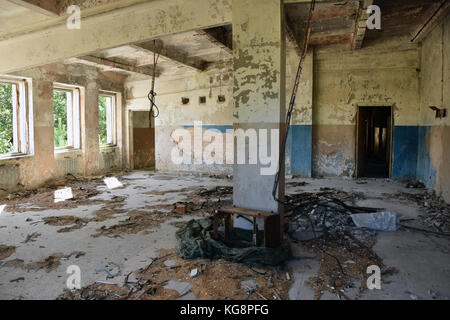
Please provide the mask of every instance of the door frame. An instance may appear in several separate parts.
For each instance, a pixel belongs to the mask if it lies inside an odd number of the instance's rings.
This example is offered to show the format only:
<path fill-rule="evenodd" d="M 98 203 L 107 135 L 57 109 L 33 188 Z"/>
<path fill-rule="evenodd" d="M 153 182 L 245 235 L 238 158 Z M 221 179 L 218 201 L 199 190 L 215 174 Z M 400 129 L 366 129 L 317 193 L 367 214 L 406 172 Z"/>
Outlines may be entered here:
<path fill-rule="evenodd" d="M 359 172 L 359 157 L 358 153 L 359 147 L 359 124 L 360 108 L 369 107 L 390 107 L 390 127 L 389 140 L 390 144 L 389 147 L 389 151 L 388 178 L 391 178 L 392 169 L 393 161 L 393 142 L 394 120 L 394 104 L 391 105 L 387 104 L 370 104 L 362 103 L 356 105 L 356 115 L 355 120 L 356 118 L 355 131 L 355 177 L 360 179 Z"/>

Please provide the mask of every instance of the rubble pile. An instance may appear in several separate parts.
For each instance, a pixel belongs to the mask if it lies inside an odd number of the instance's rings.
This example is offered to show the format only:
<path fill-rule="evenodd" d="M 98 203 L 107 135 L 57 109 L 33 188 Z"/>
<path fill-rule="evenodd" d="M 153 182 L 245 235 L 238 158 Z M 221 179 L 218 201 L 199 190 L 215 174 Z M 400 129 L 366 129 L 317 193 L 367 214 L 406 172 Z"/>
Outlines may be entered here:
<path fill-rule="evenodd" d="M 417 193 L 397 193 L 393 195 L 384 194 L 387 196 L 401 200 L 412 201 L 416 203 L 426 211 L 426 214 L 419 215 L 420 220 L 423 224 L 429 228 L 438 232 L 445 233 L 450 233 L 450 205 L 445 202 L 441 197 L 437 197 L 435 193 L 430 193 L 425 190 L 421 192 Z"/>
<path fill-rule="evenodd" d="M 319 299 L 326 290 L 343 298 L 348 299 L 346 292 L 360 283 L 357 293 L 361 293 L 366 288 L 367 266 L 376 265 L 380 267 L 383 274 L 391 273 L 395 270 L 385 267 L 382 261 L 372 249 L 375 243 L 376 231 L 356 227 L 351 217 L 354 213 L 373 213 L 382 209 L 362 207 L 347 204 L 344 200 L 353 202 L 360 196 L 346 193 L 342 191 L 336 192 L 330 188 L 318 193 L 305 193 L 293 194 L 287 197 L 286 224 L 286 231 L 294 241 L 299 242 L 309 251 L 315 254 L 321 263 L 318 275 L 310 278 L 308 283 L 315 291 L 315 298 Z"/>
<path fill-rule="evenodd" d="M 184 202 L 178 202 L 174 204 L 174 208 L 178 205 L 186 205 L 186 213 L 189 215 L 193 215 L 201 217 L 207 217 L 212 215 L 216 210 L 223 206 L 232 204 L 232 200 L 233 186 L 218 186 L 211 189 L 201 188 L 200 190 L 196 190 L 189 195 L 190 201 Z"/>
<path fill-rule="evenodd" d="M 175 248 L 168 250 L 161 250 L 158 257 L 154 259 L 148 266 L 126 275 L 124 280 L 119 281 L 115 278 L 104 281 L 98 281 L 78 290 L 67 290 L 57 299 L 64 300 L 152 300 L 176 299 L 190 293 L 200 299 L 217 299 L 280 300 L 288 298 L 288 291 L 292 281 L 289 270 L 278 268 L 258 269 L 220 259 L 212 261 L 205 259 L 184 260 L 179 257 Z"/>
<path fill-rule="evenodd" d="M 354 196 L 350 196 L 342 191 L 334 193 L 328 189 L 326 192 L 312 193 L 300 193 L 287 196 L 287 201 L 285 217 L 287 222 L 287 232 L 292 235 L 297 233 L 306 231 L 313 234 L 320 235 L 325 233 L 329 236 L 336 235 L 345 231 L 353 233 L 357 237 L 362 236 L 362 230 L 356 227 L 352 221 L 351 214 L 356 213 L 368 213 L 380 210 L 376 208 L 359 207 L 351 205 L 347 205 L 342 199 L 354 199 Z"/>

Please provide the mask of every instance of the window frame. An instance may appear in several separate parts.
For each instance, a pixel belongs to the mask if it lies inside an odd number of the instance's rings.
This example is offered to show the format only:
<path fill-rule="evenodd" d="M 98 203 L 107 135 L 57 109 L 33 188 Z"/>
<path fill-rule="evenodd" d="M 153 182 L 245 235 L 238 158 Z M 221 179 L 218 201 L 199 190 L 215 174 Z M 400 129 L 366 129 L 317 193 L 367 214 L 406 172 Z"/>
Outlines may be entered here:
<path fill-rule="evenodd" d="M 116 92 L 107 91 L 101 90 L 98 95 L 98 99 L 102 97 L 110 98 L 109 113 L 107 104 L 106 109 L 107 143 L 105 144 L 99 144 L 100 148 L 108 148 L 117 146 L 117 104 L 118 106 L 117 99 L 118 96 Z"/>
<path fill-rule="evenodd" d="M 67 102 L 66 110 L 67 116 L 67 146 L 58 147 L 54 146 L 55 153 L 61 152 L 74 151 L 81 149 L 81 100 L 80 102 L 81 94 L 81 88 L 77 86 L 59 83 L 54 83 L 52 93 L 57 92 L 66 92 Z M 53 117 L 54 115 L 54 108 L 53 110 Z"/>
<path fill-rule="evenodd" d="M 31 86 L 31 80 L 26 78 L 10 76 L 0 75 L 0 83 L 12 85 L 13 129 L 13 149 L 11 152 L 0 154 L 0 160 L 5 159 L 19 157 L 28 156 L 33 154 L 33 132 L 29 128 L 33 126 L 32 109 Z"/>

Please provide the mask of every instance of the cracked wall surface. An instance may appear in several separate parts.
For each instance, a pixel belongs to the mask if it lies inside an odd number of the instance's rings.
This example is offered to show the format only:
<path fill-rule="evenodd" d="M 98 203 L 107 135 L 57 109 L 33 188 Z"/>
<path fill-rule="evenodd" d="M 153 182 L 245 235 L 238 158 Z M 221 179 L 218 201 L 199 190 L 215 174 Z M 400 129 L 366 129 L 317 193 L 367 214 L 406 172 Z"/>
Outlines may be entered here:
<path fill-rule="evenodd" d="M 34 154 L 0 160 L 0 166 L 17 166 L 17 185 L 11 186 L 5 181 L 6 191 L 22 186 L 26 188 L 36 188 L 47 182 L 64 177 L 69 174 L 84 176 L 99 174 L 122 168 L 124 163 L 123 138 L 119 136 L 117 146 L 108 148 L 100 148 L 98 142 L 98 93 L 100 89 L 118 92 L 123 98 L 123 76 L 110 73 L 103 73 L 94 68 L 78 65 L 53 64 L 20 72 L 15 74 L 32 79 L 32 90 L 33 118 Z M 81 149 L 68 152 L 55 153 L 54 146 L 53 109 L 53 82 L 79 86 L 85 88 L 81 91 L 80 100 L 85 102 L 81 104 Z M 118 133 L 121 134 L 124 125 L 119 115 Z"/>

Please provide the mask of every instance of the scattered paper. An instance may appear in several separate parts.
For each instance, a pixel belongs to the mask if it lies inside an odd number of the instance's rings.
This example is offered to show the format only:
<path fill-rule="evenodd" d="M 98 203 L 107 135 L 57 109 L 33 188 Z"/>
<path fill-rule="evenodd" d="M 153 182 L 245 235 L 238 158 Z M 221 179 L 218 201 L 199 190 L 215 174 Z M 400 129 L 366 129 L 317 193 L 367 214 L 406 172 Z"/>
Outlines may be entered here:
<path fill-rule="evenodd" d="M 59 189 L 54 192 L 54 203 L 62 202 L 63 201 L 73 198 L 72 190 L 69 186 L 68 188 Z"/>
<path fill-rule="evenodd" d="M 104 181 L 108 188 L 109 189 L 114 189 L 116 188 L 123 187 L 123 185 L 117 178 L 113 177 L 108 177 L 110 178 L 105 178 Z"/>

